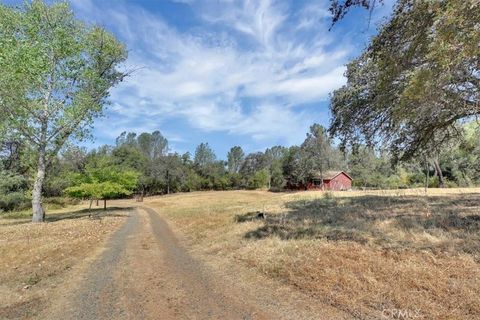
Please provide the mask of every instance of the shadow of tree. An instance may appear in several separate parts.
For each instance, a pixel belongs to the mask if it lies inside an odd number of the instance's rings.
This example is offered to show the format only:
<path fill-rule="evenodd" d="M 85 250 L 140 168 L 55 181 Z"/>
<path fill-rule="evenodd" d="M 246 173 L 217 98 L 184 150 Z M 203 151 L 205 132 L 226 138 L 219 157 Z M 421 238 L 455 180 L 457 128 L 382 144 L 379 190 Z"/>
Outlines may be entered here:
<path fill-rule="evenodd" d="M 58 214 L 46 215 L 46 222 L 54 222 L 58 221 L 63 220 L 77 219 L 87 217 L 98 219 L 108 216 L 111 217 L 119 217 L 126 216 L 117 212 L 126 212 L 130 211 L 134 207 L 110 207 L 105 210 L 103 208 L 85 209 Z"/>
<path fill-rule="evenodd" d="M 364 244 L 369 243 L 388 248 L 400 248 L 411 247 L 425 249 L 443 249 L 447 247 L 471 253 L 480 253 L 480 197 L 476 194 L 464 194 L 439 197 L 405 196 L 390 197 L 384 196 L 368 196 L 337 198 L 329 196 L 318 199 L 293 201 L 287 204 L 287 211 L 282 214 L 271 214 L 267 213 L 262 226 L 245 234 L 245 238 L 252 239 L 260 239 L 272 236 L 276 236 L 282 239 L 325 239 L 333 241 L 352 241 Z M 246 215 L 237 217 L 237 221 L 247 218 L 251 219 L 251 212 Z M 432 236 L 436 241 L 428 239 L 425 235 Z"/>
<path fill-rule="evenodd" d="M 45 222 L 55 222 L 65 220 L 79 219 L 88 217 L 94 219 L 100 219 L 107 216 L 112 217 L 123 217 L 126 215 L 121 212 L 127 212 L 133 209 L 133 207 L 110 207 L 105 210 L 103 208 L 85 209 L 78 210 L 61 213 L 47 214 L 45 218 Z M 25 216 L 21 217 L 7 218 L 14 221 L 11 222 L 3 223 L 3 225 L 17 225 L 26 224 L 31 222 L 31 216 Z"/>

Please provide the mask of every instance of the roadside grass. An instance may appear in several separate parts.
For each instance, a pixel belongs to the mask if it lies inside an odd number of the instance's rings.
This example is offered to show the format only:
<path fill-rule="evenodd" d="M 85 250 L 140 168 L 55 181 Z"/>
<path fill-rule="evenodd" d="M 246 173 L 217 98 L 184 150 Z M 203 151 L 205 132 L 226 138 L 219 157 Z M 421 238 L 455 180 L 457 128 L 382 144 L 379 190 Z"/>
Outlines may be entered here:
<path fill-rule="evenodd" d="M 423 319 L 478 319 L 480 313 L 480 189 L 430 189 L 426 195 L 423 189 L 409 190 L 377 191 L 275 193 L 256 191 L 211 192 L 183 194 L 152 198 L 145 201 L 168 217 L 200 254 L 219 257 L 233 264 L 242 264 L 309 294 L 319 300 L 343 310 L 360 319 L 380 318 L 395 309 Z"/>
<path fill-rule="evenodd" d="M 0 217 L 0 293 L 0 319 L 18 319 L 31 318 L 36 316 L 49 305 L 51 294 L 59 287 L 68 281 L 69 274 L 82 263 L 84 259 L 95 254 L 95 249 L 101 246 L 111 233 L 121 225 L 127 213 L 126 209 L 112 208 L 106 211 L 100 210 L 94 219 L 88 217 L 89 211 L 85 210 L 85 204 L 80 204 L 47 213 L 47 223 L 34 224 L 30 223 L 30 214 L 18 215 L 8 213 Z"/>

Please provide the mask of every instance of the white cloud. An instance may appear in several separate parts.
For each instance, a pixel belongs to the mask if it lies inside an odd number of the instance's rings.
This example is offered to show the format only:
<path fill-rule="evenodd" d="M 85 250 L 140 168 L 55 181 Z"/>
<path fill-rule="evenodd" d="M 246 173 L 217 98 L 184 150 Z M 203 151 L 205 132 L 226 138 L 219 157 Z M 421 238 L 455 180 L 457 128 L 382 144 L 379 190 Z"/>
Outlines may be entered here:
<path fill-rule="evenodd" d="M 246 135 L 258 141 L 281 138 L 287 143 L 299 143 L 291 140 L 301 138 L 311 122 L 312 116 L 303 112 L 299 104 L 319 102 L 326 99 L 331 91 L 343 84 L 344 63 L 348 51 L 345 45 L 332 45 L 333 34 L 326 33 L 304 33 L 316 23 L 322 23 L 323 12 L 317 7 L 309 6 L 292 15 L 285 4 L 269 1 L 221 1 L 215 6 L 188 1 L 198 12 L 207 25 L 181 31 L 160 18 L 133 6 L 125 7 L 113 5 L 107 10 L 99 10 L 91 5 L 77 5 L 79 9 L 99 20 L 100 24 L 107 21 L 126 42 L 130 50 L 128 65 L 144 67 L 112 92 L 113 105 L 110 111 L 122 117 L 121 125 L 131 129 L 139 127 L 140 131 L 161 127 L 161 123 L 173 117 L 180 117 L 188 121 L 192 127 L 206 131 L 223 131 L 231 134 Z M 181 135 L 176 134 L 177 141 L 182 141 Z M 145 119 L 142 124 L 137 123 L 140 119 Z M 74 0 L 74 6 L 81 2 Z"/>
<path fill-rule="evenodd" d="M 210 4 L 207 11 L 202 16 L 204 20 L 214 23 L 225 25 L 233 28 L 250 36 L 258 41 L 258 43 L 266 47 L 272 46 L 275 39 L 276 33 L 286 19 L 287 15 L 285 6 L 281 6 L 278 2 L 275 3 L 271 0 L 257 1 L 248 0 L 244 1 L 230 1 L 218 2 L 216 6 Z"/>
<path fill-rule="evenodd" d="M 318 2 L 314 2 L 309 4 L 301 10 L 299 22 L 297 26 L 298 29 L 308 29 L 312 28 L 325 27 L 326 23 L 330 23 L 330 19 L 331 15 L 329 11 L 328 12 L 329 3 L 325 1 Z"/>

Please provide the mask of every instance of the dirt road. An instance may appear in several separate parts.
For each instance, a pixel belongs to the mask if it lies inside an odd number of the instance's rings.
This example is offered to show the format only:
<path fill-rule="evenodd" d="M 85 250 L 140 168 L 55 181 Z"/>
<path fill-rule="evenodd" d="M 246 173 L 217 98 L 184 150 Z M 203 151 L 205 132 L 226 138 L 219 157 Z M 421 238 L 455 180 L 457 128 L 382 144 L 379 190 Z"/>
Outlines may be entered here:
<path fill-rule="evenodd" d="M 53 319 L 243 319 L 322 319 L 318 312 L 311 313 L 307 312 L 310 307 L 302 305 L 300 301 L 284 301 L 273 292 L 257 287 L 236 283 L 233 276 L 229 279 L 216 273 L 198 260 L 192 257 L 179 241 L 168 225 L 155 210 L 147 207 L 139 207 L 133 211 L 123 226 L 115 232 L 102 252 L 76 279 L 72 279 L 70 288 L 56 297 L 54 305 L 42 318 Z"/>

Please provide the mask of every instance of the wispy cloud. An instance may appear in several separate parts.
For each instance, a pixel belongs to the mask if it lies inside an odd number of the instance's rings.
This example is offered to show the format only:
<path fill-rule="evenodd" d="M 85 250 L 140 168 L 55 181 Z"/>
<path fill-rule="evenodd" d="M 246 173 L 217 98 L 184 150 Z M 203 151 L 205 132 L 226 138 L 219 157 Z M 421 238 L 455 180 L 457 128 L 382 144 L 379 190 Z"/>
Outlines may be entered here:
<path fill-rule="evenodd" d="M 302 109 L 302 105 L 326 101 L 329 93 L 343 83 L 344 64 L 349 51 L 348 44 L 334 43 L 334 35 L 327 32 L 329 20 L 322 6 L 310 4 L 295 10 L 282 1 L 220 1 L 216 2 L 180 1 L 190 5 L 201 21 L 193 27 L 183 29 L 137 6 L 122 4 L 113 1 L 96 5 L 89 1 L 74 0 L 73 4 L 80 12 L 94 21 L 114 28 L 130 49 L 128 65 L 143 67 L 112 93 L 113 105 L 110 110 L 111 116 L 121 119 L 123 127 L 144 129 L 158 127 L 173 118 L 183 118 L 191 127 L 208 132 L 216 131 L 245 136 L 257 141 L 283 140 L 287 144 L 299 142 L 313 117 Z M 183 130 L 171 134 L 180 142 Z M 319 114 L 326 114 L 326 110 L 318 110 Z"/>

